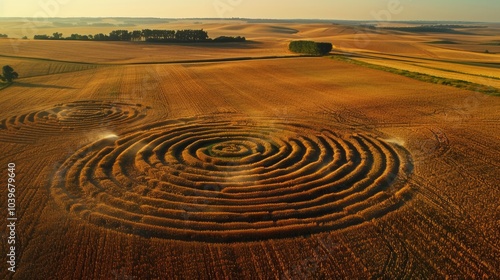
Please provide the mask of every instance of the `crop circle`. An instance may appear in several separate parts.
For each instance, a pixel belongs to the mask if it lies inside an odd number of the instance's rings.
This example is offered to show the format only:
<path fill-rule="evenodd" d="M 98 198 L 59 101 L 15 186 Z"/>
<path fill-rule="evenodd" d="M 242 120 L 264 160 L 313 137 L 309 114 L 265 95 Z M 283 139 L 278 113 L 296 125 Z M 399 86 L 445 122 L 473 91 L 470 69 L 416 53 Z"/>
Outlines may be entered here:
<path fill-rule="evenodd" d="M 91 100 L 59 104 L 51 108 L 35 111 L 29 113 L 13 116 L 0 121 L 0 130 L 4 135 L 0 137 L 0 141 L 13 142 L 29 142 L 41 137 L 51 135 L 58 135 L 62 132 L 67 133 L 78 132 L 95 129 L 103 129 L 131 123 L 145 117 L 145 113 L 148 108 L 140 104 L 130 104 L 118 102 L 112 102 Z"/>
<path fill-rule="evenodd" d="M 56 201 L 71 213 L 93 224 L 120 231 L 150 237 L 211 242 L 228 242 L 290 237 L 349 227 L 384 215 L 402 205 L 409 192 L 406 182 L 412 168 L 410 156 L 404 148 L 384 141 L 381 137 L 338 125 L 318 125 L 302 121 L 279 121 L 263 118 L 250 121 L 237 118 L 222 120 L 201 117 L 156 123 L 113 139 L 103 139 L 82 148 L 64 162 L 55 175 L 51 188 Z"/>

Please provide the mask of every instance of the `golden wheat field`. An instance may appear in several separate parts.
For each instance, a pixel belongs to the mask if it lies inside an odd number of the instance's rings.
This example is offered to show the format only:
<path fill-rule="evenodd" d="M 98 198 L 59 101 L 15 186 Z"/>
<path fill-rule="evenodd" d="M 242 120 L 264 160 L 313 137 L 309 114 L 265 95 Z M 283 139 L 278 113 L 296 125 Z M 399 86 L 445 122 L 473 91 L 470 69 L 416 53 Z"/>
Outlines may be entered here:
<path fill-rule="evenodd" d="M 360 32 L 352 26 L 337 24 L 250 23 L 237 20 L 202 24 L 212 35 L 245 35 L 250 42 L 221 44 L 162 44 L 123 42 L 44 41 L 0 39 L 0 64 L 12 66 L 21 76 L 11 85 L 0 90 L 0 178 L 6 186 L 10 174 L 15 172 L 16 200 L 16 274 L 10 274 L 2 260 L 1 279 L 485 279 L 500 279 L 500 124 L 500 97 L 418 80 L 325 57 L 300 57 L 288 51 L 289 40 L 310 39 L 333 42 L 336 53 L 348 53 L 362 61 L 449 78 L 454 78 L 500 88 L 498 46 L 484 54 L 482 45 L 500 39 L 495 24 L 472 35 L 417 34 L 385 30 Z M 198 25 L 187 20 L 152 26 L 175 28 L 194 28 Z M 15 23 L 2 23 L 0 34 L 14 29 Z M 7 209 L 7 188 L 2 187 L 2 209 Z M 456 40 L 451 48 L 430 41 Z M 2 241 L 0 248 L 5 257 L 11 246 Z M 74 32 L 110 32 L 104 27 Z M 64 28 L 47 28 L 39 31 L 48 34 Z M 2 240 L 7 240 L 9 232 L 2 230 Z"/>

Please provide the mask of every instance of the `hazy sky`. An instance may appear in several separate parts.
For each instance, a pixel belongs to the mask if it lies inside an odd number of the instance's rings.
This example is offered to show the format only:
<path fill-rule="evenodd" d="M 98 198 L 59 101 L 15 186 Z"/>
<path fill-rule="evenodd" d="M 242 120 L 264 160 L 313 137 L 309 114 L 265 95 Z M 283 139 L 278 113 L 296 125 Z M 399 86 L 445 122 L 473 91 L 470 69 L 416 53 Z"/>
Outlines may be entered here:
<path fill-rule="evenodd" d="M 319 19 L 355 19 L 378 20 L 384 19 L 401 20 L 453 20 L 476 21 L 499 21 L 500 1 L 496 0 L 139 0 L 0 0 L 0 17 L 43 17 L 47 15 L 51 17 L 155 17 L 176 18 L 199 17 L 221 18 L 234 17 L 257 18 L 296 18 Z"/>

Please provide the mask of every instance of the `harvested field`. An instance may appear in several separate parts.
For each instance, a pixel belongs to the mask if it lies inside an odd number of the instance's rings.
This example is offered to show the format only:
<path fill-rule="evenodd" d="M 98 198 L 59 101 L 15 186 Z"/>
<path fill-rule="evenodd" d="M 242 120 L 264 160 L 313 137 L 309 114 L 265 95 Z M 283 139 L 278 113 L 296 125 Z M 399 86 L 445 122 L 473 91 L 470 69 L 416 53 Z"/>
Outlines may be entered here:
<path fill-rule="evenodd" d="M 437 34 L 405 34 L 379 30 L 370 34 L 372 41 L 363 51 L 343 45 L 357 36 L 350 26 L 318 24 L 268 24 L 233 22 L 210 22 L 206 29 L 246 36 L 255 42 L 244 48 L 230 43 L 226 49 L 213 46 L 96 42 L 23 41 L 15 51 L 8 40 L 0 40 L 0 59 L 21 74 L 13 84 L 1 89 L 0 132 L 0 180 L 8 181 L 8 163 L 15 163 L 17 231 L 16 274 L 9 273 L 3 261 L 0 279 L 368 279 L 500 278 L 500 190 L 496 182 L 500 169 L 500 98 L 443 85 L 433 84 L 327 57 L 259 58 L 276 55 L 288 56 L 286 40 L 301 38 L 335 42 L 337 53 L 354 53 L 351 58 L 401 69 L 430 70 L 434 75 L 453 74 L 458 78 L 490 76 L 477 83 L 497 82 L 498 74 L 480 63 L 498 63 L 495 57 L 489 62 L 476 52 L 454 65 L 452 55 L 435 57 L 426 52 L 436 48 Z M 250 57 L 244 61 L 207 62 L 206 58 Z M 438 52 L 465 52 L 470 50 L 445 50 L 440 47 Z M 0 251 L 8 252 L 8 244 L 1 242 Z M 185 26 L 189 23 L 172 21 L 171 25 Z M 401 44 L 383 42 L 389 37 Z M 447 39 L 461 42 L 456 34 Z"/>

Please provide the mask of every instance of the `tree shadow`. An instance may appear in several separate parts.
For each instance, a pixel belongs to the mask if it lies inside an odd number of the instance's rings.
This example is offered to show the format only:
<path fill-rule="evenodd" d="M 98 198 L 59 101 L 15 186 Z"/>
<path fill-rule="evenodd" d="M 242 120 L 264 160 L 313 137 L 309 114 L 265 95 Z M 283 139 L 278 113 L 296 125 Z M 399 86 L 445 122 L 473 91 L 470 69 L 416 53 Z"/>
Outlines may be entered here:
<path fill-rule="evenodd" d="M 242 49 L 252 49 L 259 48 L 259 44 L 260 45 L 264 44 L 261 42 L 248 40 L 244 42 L 216 42 L 205 44 L 204 43 L 203 47 L 212 48 L 221 48 Z"/>
<path fill-rule="evenodd" d="M 61 86 L 54 85 L 40 84 L 29 83 L 21 82 L 15 82 L 11 85 L 14 86 L 30 88 L 40 88 L 59 89 L 74 89 L 73 87 Z"/>
<path fill-rule="evenodd" d="M 257 41 L 248 40 L 244 42 L 199 42 L 193 43 L 171 42 L 134 42 L 138 44 L 159 45 L 180 45 L 188 47 L 214 48 L 223 49 L 254 49 L 260 47 L 258 46 L 264 43 Z"/>

